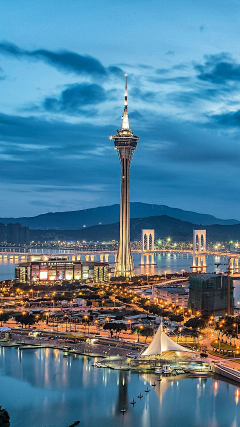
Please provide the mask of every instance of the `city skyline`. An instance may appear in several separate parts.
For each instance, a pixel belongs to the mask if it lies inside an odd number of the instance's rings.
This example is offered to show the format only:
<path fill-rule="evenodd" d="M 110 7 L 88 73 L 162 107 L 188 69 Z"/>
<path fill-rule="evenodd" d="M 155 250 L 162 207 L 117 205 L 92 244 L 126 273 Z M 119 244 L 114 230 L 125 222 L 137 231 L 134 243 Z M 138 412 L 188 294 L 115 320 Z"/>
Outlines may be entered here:
<path fill-rule="evenodd" d="M 239 99 L 240 57 L 238 51 L 238 15 L 240 5 L 233 1 L 229 3 L 212 1 L 211 5 L 205 1 L 198 5 L 188 1 L 181 2 L 171 1 L 171 7 L 153 0 L 147 11 L 144 2 L 101 4 L 91 0 L 86 6 L 72 1 L 70 8 L 64 1 L 35 4 L 25 0 L 22 5 L 14 0 L 10 4 L 2 3 L 0 53 L 0 81 L 1 93 L 0 118 L 1 149 L 0 153 L 2 208 L 0 217 L 32 216 L 50 211 L 75 210 L 118 203 L 119 179 L 115 172 L 118 162 L 108 137 L 117 126 L 123 91 L 124 74 L 128 73 L 131 90 L 129 115 L 133 128 L 137 128 L 141 143 L 132 173 L 131 200 L 165 205 L 211 214 L 218 217 L 239 219 L 239 203 L 237 199 L 239 168 Z M 114 24 L 125 6 L 127 13 L 119 28 Z"/>

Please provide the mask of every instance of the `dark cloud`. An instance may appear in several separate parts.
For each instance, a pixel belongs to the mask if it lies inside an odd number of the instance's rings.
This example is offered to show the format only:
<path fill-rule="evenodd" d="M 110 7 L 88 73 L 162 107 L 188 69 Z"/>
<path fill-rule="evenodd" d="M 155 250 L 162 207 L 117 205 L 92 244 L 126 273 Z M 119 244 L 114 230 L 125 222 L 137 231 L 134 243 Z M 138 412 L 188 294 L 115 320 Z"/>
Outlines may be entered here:
<path fill-rule="evenodd" d="M 25 50 L 20 48 L 16 45 L 11 43 L 6 42 L 2 42 L 0 45 L 0 54 L 5 55 L 11 56 L 18 59 L 25 58 L 29 59 L 42 61 L 54 67 L 60 71 L 63 71 L 69 73 L 73 73 L 79 75 L 90 75 L 107 76 L 109 73 L 118 76 L 123 76 L 123 71 L 118 67 L 112 66 L 105 68 L 100 61 L 93 57 L 89 55 L 81 55 L 77 53 L 65 50 L 54 52 L 45 49 L 29 50 Z"/>
<path fill-rule="evenodd" d="M 143 119 L 143 115 L 138 111 L 133 111 L 129 113 L 129 118 L 135 120 L 141 120 Z"/>
<path fill-rule="evenodd" d="M 169 78 L 161 77 L 149 77 L 148 80 L 153 83 L 161 84 L 176 83 L 182 84 L 189 83 L 191 80 L 191 78 L 187 76 L 178 76 L 174 77 L 167 77 Z"/>
<path fill-rule="evenodd" d="M 186 64 L 177 64 L 169 68 L 162 68 L 156 69 L 156 74 L 163 75 L 164 75 L 171 72 L 176 70 L 179 71 L 183 71 L 189 68 Z"/>
<path fill-rule="evenodd" d="M 84 114 L 89 114 L 89 111 L 84 109 L 85 107 L 99 104 L 105 101 L 109 98 L 108 94 L 103 87 L 97 84 L 82 83 L 80 84 L 76 84 L 68 85 L 68 87 L 62 91 L 60 97 L 50 97 L 46 98 L 43 105 L 45 110 L 49 111 L 58 112 L 62 112 L 74 114 L 78 114 L 80 112 Z M 89 115 L 93 115 L 93 111 L 91 110 Z"/>
<path fill-rule="evenodd" d="M 153 69 L 153 67 L 148 65 L 142 64 L 138 64 L 138 67 L 145 69 Z"/>
<path fill-rule="evenodd" d="M 140 89 L 136 87 L 132 87 L 134 88 L 131 88 L 131 96 L 135 99 L 139 99 L 144 102 L 154 102 L 156 98 L 156 92 L 148 91 L 143 91 Z"/>
<path fill-rule="evenodd" d="M 211 101 L 215 101 L 221 97 L 226 97 L 227 93 L 228 95 L 228 90 L 216 88 L 211 88 L 207 89 L 201 88 L 194 88 L 194 90 L 182 91 L 172 92 L 167 95 L 166 94 L 166 98 L 169 102 L 181 104 L 187 106 L 195 103 L 199 100 L 205 101 L 206 100 Z"/>
<path fill-rule="evenodd" d="M 171 70 L 171 68 L 167 69 L 168 68 L 160 68 L 162 69 L 157 69 L 156 72 L 156 74 L 163 75 L 169 73 Z"/>
<path fill-rule="evenodd" d="M 221 114 L 213 115 L 209 117 L 210 121 L 210 123 L 214 122 L 216 124 L 227 127 L 240 128 L 240 110 L 233 112 L 229 112 Z"/>
<path fill-rule="evenodd" d="M 240 81 L 240 64 L 235 61 L 229 53 L 224 52 L 214 55 L 205 55 L 205 61 L 204 65 L 195 63 L 193 64 L 195 69 L 198 73 L 198 77 L 200 80 L 218 84 L 225 84 L 231 82 Z"/>
<path fill-rule="evenodd" d="M 174 65 L 172 68 L 172 70 L 178 70 L 182 71 L 180 70 L 185 70 L 189 68 L 188 65 L 184 64 L 176 64 L 178 65 Z"/>

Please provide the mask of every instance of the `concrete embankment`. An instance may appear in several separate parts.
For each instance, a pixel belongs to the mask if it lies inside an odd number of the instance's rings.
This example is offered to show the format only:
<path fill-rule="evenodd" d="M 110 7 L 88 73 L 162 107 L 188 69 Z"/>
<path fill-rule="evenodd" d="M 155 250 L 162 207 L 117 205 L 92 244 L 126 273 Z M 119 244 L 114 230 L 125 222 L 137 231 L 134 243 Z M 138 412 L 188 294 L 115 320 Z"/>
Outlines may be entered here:
<path fill-rule="evenodd" d="M 215 373 L 224 377 L 232 380 L 236 382 L 240 383 L 240 371 L 235 369 L 233 369 L 227 366 L 219 365 L 215 365 L 214 368 Z"/>

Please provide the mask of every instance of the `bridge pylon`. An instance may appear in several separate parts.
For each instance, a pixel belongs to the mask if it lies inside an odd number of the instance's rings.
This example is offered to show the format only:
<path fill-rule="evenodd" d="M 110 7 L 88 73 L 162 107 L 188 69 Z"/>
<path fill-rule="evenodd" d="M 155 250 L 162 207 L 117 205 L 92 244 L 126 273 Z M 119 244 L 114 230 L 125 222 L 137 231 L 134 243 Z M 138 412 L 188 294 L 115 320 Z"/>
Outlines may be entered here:
<path fill-rule="evenodd" d="M 193 272 L 201 272 L 206 273 L 207 264 L 206 263 L 206 254 L 207 250 L 206 245 L 206 229 L 204 230 L 197 230 L 193 229 L 193 260 L 191 268 L 193 268 Z"/>
<path fill-rule="evenodd" d="M 157 265 L 154 261 L 154 243 L 155 233 L 154 229 L 142 229 L 141 234 L 141 265 Z"/>

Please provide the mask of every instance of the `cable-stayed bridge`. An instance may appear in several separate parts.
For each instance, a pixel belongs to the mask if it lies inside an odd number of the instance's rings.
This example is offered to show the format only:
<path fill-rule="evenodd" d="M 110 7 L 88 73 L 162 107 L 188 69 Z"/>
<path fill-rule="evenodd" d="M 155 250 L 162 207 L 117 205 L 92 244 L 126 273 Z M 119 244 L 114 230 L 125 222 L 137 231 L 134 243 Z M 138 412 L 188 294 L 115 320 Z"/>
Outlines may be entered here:
<path fill-rule="evenodd" d="M 132 252 L 141 254 L 141 265 L 155 265 L 154 259 L 155 255 L 165 252 L 176 254 L 184 253 L 193 255 L 193 263 L 191 267 L 197 271 L 203 271 L 207 268 L 206 261 L 207 255 L 228 257 L 230 269 L 238 272 L 240 253 L 227 251 L 217 242 L 206 234 L 206 230 L 193 230 L 193 235 L 189 236 L 185 241 L 181 242 L 181 247 L 171 247 L 159 247 L 159 241 L 163 240 L 157 235 L 153 229 L 143 229 L 141 233 L 131 244 Z M 45 253 L 33 252 L 33 250 L 23 250 L 12 248 L 11 249 L 0 248 L 0 261 L 10 261 L 15 263 L 35 259 L 41 257 L 42 260 L 52 257 L 66 257 L 70 260 L 75 261 L 85 260 L 86 261 L 92 261 L 108 262 L 111 255 L 111 262 L 116 262 L 117 250 L 100 249 L 92 250 L 82 250 L 78 251 L 72 250 L 57 250 L 53 253 Z"/>

